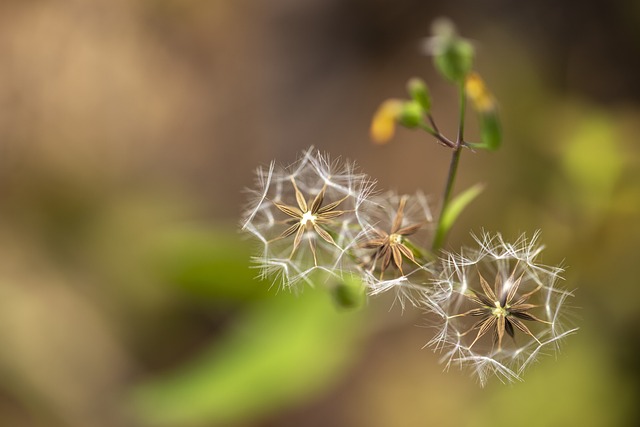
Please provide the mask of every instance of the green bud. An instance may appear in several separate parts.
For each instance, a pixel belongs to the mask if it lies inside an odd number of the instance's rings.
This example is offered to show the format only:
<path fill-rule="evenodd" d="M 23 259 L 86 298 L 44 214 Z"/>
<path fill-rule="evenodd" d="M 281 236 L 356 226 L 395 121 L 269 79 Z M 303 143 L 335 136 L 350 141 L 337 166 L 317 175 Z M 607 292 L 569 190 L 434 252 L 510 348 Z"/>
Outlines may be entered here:
<path fill-rule="evenodd" d="M 423 121 L 424 112 L 422 106 L 418 102 L 414 101 L 404 102 L 399 118 L 399 123 L 404 126 L 408 128 L 414 128 L 420 125 Z"/>
<path fill-rule="evenodd" d="M 424 113 L 429 113 L 431 106 L 431 99 L 429 91 L 427 86 L 423 80 L 419 78 L 415 77 L 409 80 L 407 84 L 407 88 L 408 92 L 414 101 L 420 105 Z"/>
<path fill-rule="evenodd" d="M 337 284 L 332 290 L 332 295 L 335 302 L 339 307 L 347 309 L 355 309 L 360 307 L 364 304 L 366 297 L 364 287 L 361 280 L 358 276 L 353 275 L 351 276 L 345 276 L 343 281 Z"/>
<path fill-rule="evenodd" d="M 445 46 L 442 52 L 434 56 L 435 64 L 437 69 L 444 77 L 453 82 L 458 83 L 462 82 L 471 70 L 473 62 L 473 48 L 470 43 L 461 39 L 451 39 Z"/>
<path fill-rule="evenodd" d="M 438 71 L 447 79 L 455 83 L 462 83 L 467 74 L 472 70 L 474 50 L 472 44 L 458 36 L 454 26 L 449 20 L 441 19 L 434 22 L 431 52 L 434 56 L 435 65 Z"/>
<path fill-rule="evenodd" d="M 497 111 L 493 110 L 479 114 L 481 139 L 482 143 L 481 148 L 493 151 L 498 149 L 500 147 L 502 138 L 502 132 Z"/>

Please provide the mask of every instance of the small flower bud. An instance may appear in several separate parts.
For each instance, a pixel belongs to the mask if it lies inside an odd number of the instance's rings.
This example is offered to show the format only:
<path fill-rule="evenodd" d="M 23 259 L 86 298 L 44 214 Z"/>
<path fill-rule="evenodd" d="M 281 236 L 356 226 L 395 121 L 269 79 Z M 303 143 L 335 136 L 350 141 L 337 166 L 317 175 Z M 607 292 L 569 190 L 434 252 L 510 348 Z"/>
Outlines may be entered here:
<path fill-rule="evenodd" d="M 424 111 L 420 104 L 414 101 L 412 101 L 403 103 L 399 119 L 400 124 L 408 128 L 414 128 L 418 126 L 423 120 Z"/>
<path fill-rule="evenodd" d="M 360 277 L 355 275 L 348 275 L 343 278 L 344 279 L 332 289 L 332 296 L 337 306 L 347 309 L 355 309 L 360 307 L 364 304 L 366 297 L 365 288 Z"/>
<path fill-rule="evenodd" d="M 429 91 L 427 86 L 423 80 L 419 78 L 415 77 L 409 80 L 407 84 L 407 88 L 408 92 L 414 101 L 419 104 L 422 109 L 424 113 L 429 113 L 431 106 L 431 99 Z"/>
<path fill-rule="evenodd" d="M 463 39 L 457 35 L 454 25 L 449 20 L 441 19 L 434 23 L 432 28 L 434 35 L 429 42 L 429 50 L 434 56 L 435 66 L 442 75 L 449 80 L 455 83 L 462 83 L 472 67 L 474 51 L 473 46 L 468 41 Z"/>

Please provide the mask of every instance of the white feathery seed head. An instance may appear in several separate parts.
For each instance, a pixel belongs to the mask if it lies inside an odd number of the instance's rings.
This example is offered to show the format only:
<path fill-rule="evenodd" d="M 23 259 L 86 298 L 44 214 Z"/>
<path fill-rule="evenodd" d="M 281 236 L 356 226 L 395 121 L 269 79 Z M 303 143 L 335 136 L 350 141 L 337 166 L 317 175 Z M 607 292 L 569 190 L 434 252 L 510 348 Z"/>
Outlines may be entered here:
<path fill-rule="evenodd" d="M 356 171 L 354 164 L 347 162 L 333 161 L 312 147 L 302 153 L 299 159 L 288 167 L 281 167 L 272 162 L 268 168 L 257 168 L 255 188 L 249 190 L 251 196 L 242 219 L 242 230 L 252 234 L 261 244 L 261 253 L 253 258 L 263 278 L 272 277 L 279 281 L 283 287 L 290 288 L 302 281 L 312 285 L 318 280 L 317 271 L 330 276 L 340 276 L 343 270 L 351 264 L 350 251 L 356 243 L 360 229 L 358 217 L 362 205 L 371 194 L 374 183 L 369 177 Z"/>
<path fill-rule="evenodd" d="M 465 247 L 460 254 L 448 253 L 439 260 L 437 277 L 433 280 L 434 292 L 429 300 L 429 309 L 437 314 L 438 320 L 436 336 L 427 344 L 443 353 L 443 361 L 448 369 L 452 365 L 471 368 L 483 386 L 491 375 L 496 375 L 502 382 L 520 380 L 523 371 L 542 354 L 556 352 L 561 339 L 577 330 L 566 325 L 566 301 L 572 294 L 558 286 L 562 269 L 541 264 L 536 259 L 544 247 L 537 244 L 538 232 L 529 240 L 523 234 L 513 244 L 505 242 L 500 234 L 491 235 L 484 233 L 479 237 L 474 236 L 479 247 L 471 249 Z"/>
<path fill-rule="evenodd" d="M 410 195 L 402 195 L 391 191 L 371 198 L 363 207 L 358 218 L 363 231 L 357 246 L 357 255 L 360 260 L 364 281 L 371 295 L 377 295 L 391 290 L 396 293 L 397 300 L 404 309 L 406 301 L 418 306 L 424 292 L 429 292 L 431 271 L 425 250 L 432 242 L 434 225 L 430 207 L 424 194 L 420 192 Z"/>

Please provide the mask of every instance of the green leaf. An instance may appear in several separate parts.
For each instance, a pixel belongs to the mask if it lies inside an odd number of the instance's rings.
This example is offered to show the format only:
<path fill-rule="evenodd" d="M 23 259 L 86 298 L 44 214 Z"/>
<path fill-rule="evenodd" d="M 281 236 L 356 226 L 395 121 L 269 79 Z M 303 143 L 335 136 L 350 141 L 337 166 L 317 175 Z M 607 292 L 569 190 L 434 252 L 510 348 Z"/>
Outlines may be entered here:
<path fill-rule="evenodd" d="M 437 249 L 441 248 L 444 243 L 446 236 L 458 217 L 463 211 L 467 205 L 473 201 L 484 189 L 484 184 L 476 184 L 460 194 L 450 202 L 440 218 L 434 241 L 433 248 Z"/>
<path fill-rule="evenodd" d="M 481 140 L 483 142 L 477 143 L 465 141 L 465 145 L 474 149 L 482 149 L 490 151 L 494 151 L 500 148 L 502 140 L 502 133 L 499 118 L 496 111 L 479 113 Z"/>
<path fill-rule="evenodd" d="M 501 145 L 502 135 L 501 128 L 497 112 L 495 111 L 480 113 L 480 130 L 481 134 L 482 148 L 493 151 L 498 149 Z"/>
<path fill-rule="evenodd" d="M 216 425 L 249 420 L 300 402 L 323 390 L 337 380 L 354 355 L 362 312 L 337 312 L 323 292 L 306 291 L 301 297 L 285 294 L 255 304 L 227 335 L 204 350 L 200 356 L 163 377 L 150 380 L 137 386 L 131 395 L 130 408 L 137 420 L 146 426 L 183 426 Z"/>

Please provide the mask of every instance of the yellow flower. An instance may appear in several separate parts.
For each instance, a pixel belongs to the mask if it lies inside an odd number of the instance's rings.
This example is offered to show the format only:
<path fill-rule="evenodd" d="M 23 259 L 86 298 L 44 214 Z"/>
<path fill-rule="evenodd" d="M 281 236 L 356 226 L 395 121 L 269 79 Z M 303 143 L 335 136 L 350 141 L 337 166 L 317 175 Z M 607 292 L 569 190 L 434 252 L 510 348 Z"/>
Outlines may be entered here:
<path fill-rule="evenodd" d="M 476 110 L 480 112 L 489 112 L 494 110 L 496 105 L 494 97 L 489 91 L 480 76 L 477 73 L 473 72 L 467 76 L 465 83 L 465 88 L 467 95 L 473 103 Z"/>
<path fill-rule="evenodd" d="M 402 112 L 403 106 L 402 101 L 395 99 L 389 99 L 382 103 L 377 110 L 373 117 L 370 129 L 370 134 L 373 141 L 378 144 L 385 144 L 394 136 L 396 124 L 397 121 Z"/>

